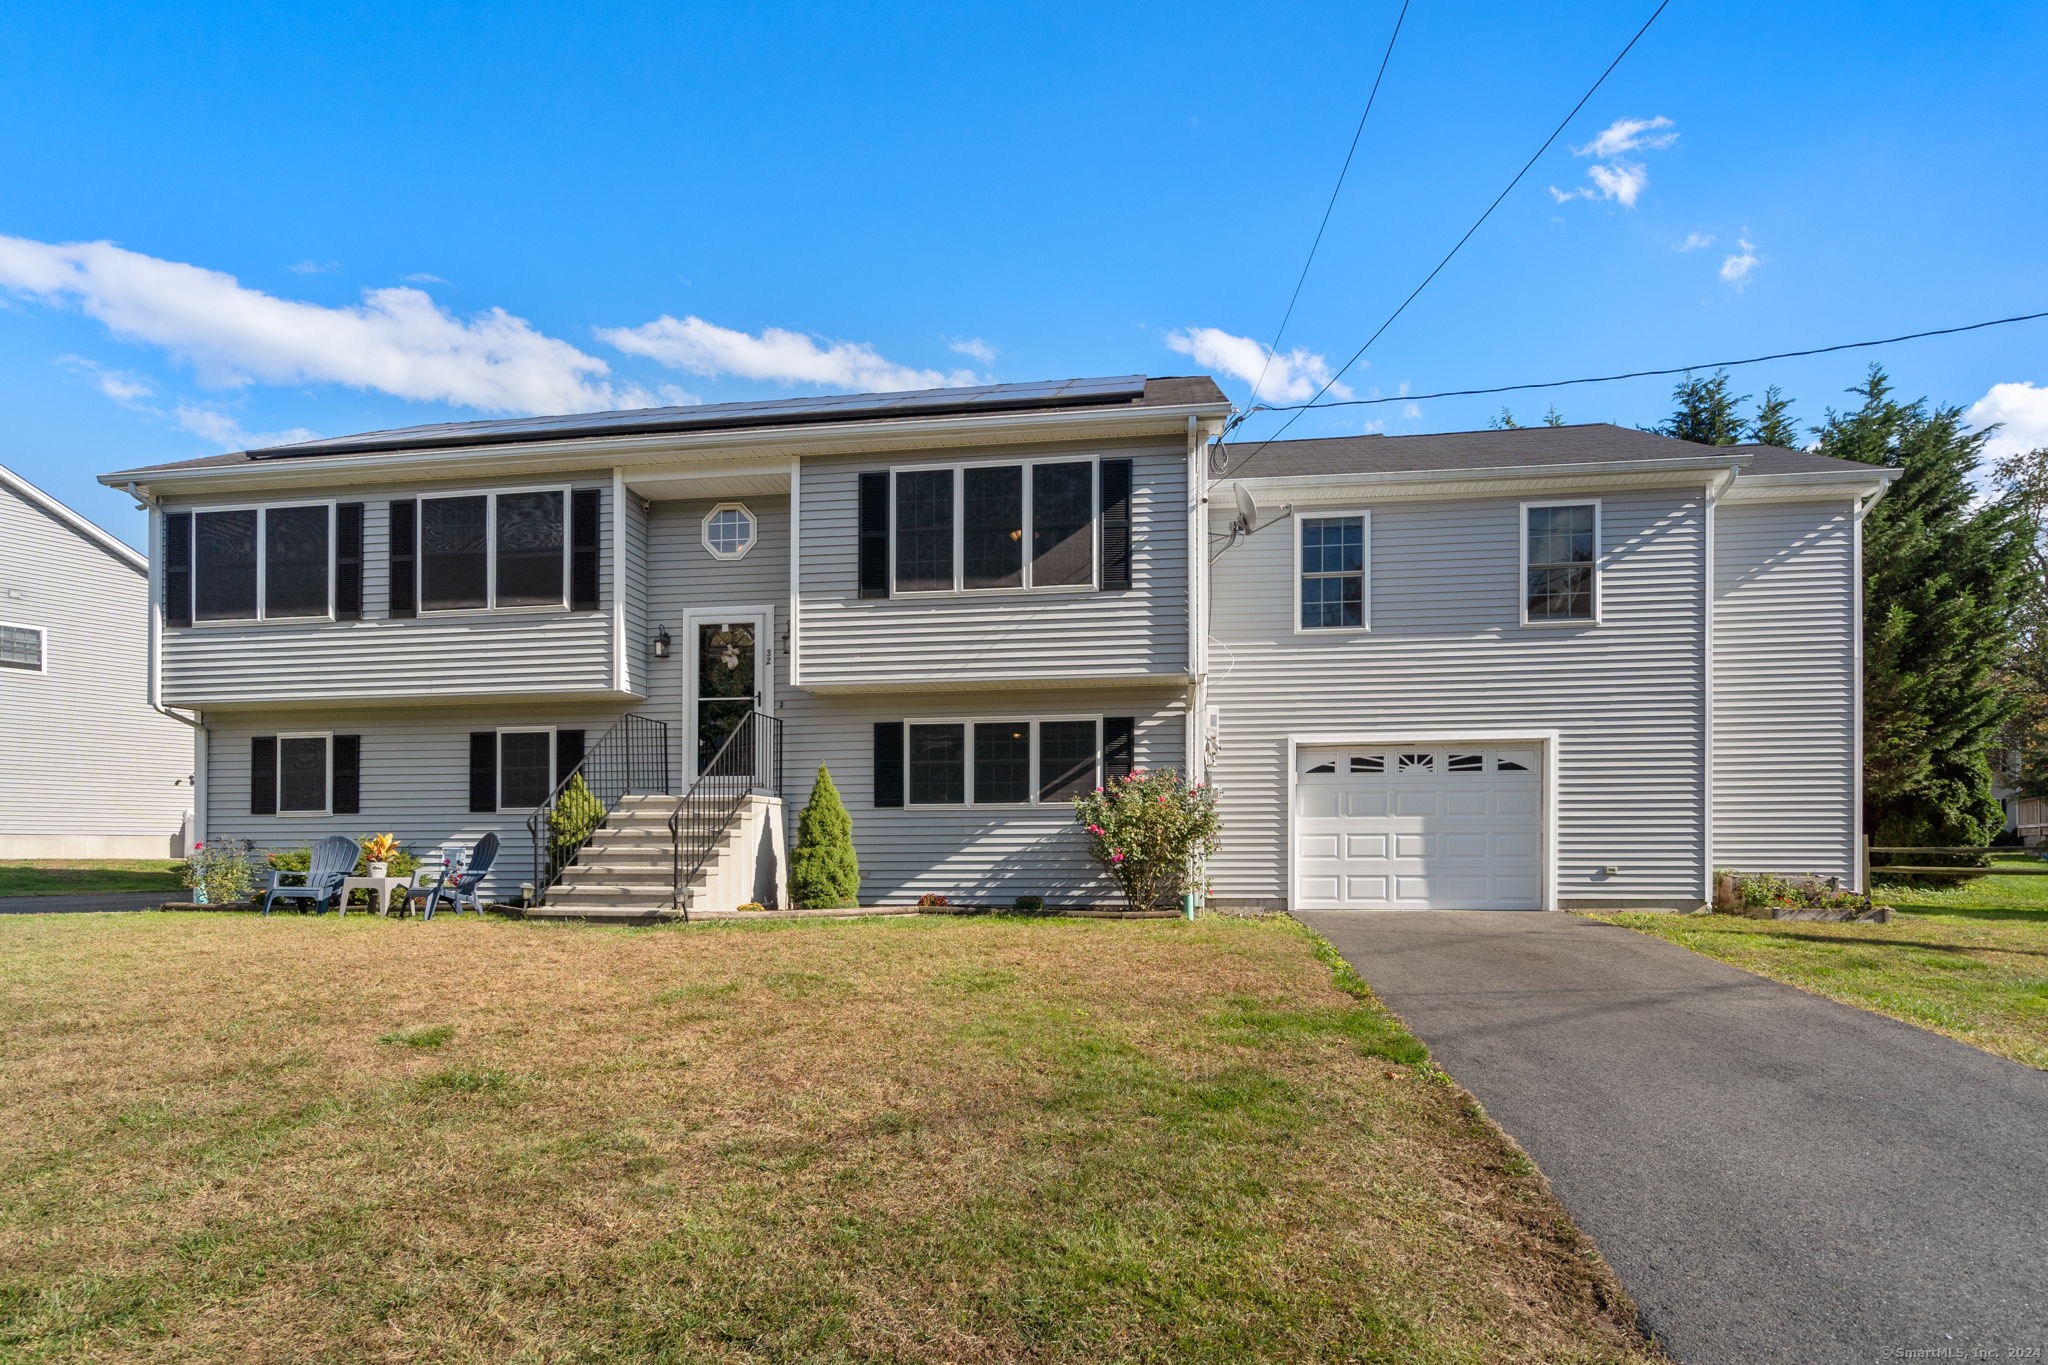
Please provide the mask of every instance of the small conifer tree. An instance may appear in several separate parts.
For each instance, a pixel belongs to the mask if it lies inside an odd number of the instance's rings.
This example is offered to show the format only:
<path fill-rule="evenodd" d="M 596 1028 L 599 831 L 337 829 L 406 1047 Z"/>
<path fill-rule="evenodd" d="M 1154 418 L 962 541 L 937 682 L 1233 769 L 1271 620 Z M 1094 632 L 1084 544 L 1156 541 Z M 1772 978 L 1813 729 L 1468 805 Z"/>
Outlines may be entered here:
<path fill-rule="evenodd" d="M 827 769 L 821 765 L 810 797 L 799 817 L 797 843 L 791 859 L 789 885 L 791 900 L 796 907 L 817 909 L 854 907 L 858 904 L 860 876 L 852 838 L 851 821 Z"/>

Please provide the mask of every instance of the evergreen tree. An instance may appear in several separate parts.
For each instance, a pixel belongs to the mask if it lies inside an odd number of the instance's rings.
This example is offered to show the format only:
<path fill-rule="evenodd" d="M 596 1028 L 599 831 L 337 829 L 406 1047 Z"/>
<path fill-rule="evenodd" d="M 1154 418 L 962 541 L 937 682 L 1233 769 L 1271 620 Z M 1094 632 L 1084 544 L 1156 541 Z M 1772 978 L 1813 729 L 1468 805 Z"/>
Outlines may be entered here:
<path fill-rule="evenodd" d="M 1864 521 L 1865 681 L 1865 829 L 1874 844 L 1901 846 L 1976 846 L 1988 843 L 2004 824 L 1992 792 L 1991 753 L 2016 707 L 1999 671 L 2014 642 L 2013 614 L 2026 571 L 2028 544 L 2022 519 L 2010 498 L 1977 505 L 1971 477 L 1990 431 L 1966 432 L 1960 409 L 1895 402 L 1884 370 L 1874 365 L 1865 383 L 1851 390 L 1863 403 L 1851 412 L 1828 411 L 1818 448 L 1821 453 L 1901 470 L 1901 475 Z"/>
<path fill-rule="evenodd" d="M 2002 775 L 2026 797 L 2048 797 L 2048 447 L 2005 458 L 1994 467 L 1993 478 L 2023 522 L 2028 547 L 2027 564 L 2015 610 L 2016 641 L 2004 669 L 2008 687 L 2016 697 L 2017 711 L 2007 728 L 2004 741 L 2008 762 Z"/>
<path fill-rule="evenodd" d="M 1776 385 L 1767 387 L 1762 401 L 1748 428 L 1748 440 L 1757 443 L 1791 449 L 1803 449 L 1803 442 L 1796 423 L 1790 418 L 1791 400 L 1783 397 L 1781 389 Z"/>
<path fill-rule="evenodd" d="M 1521 429 L 1521 425 L 1514 417 L 1512 412 L 1504 405 L 1497 417 L 1489 419 L 1488 425 L 1490 429 L 1501 430 L 1508 430 Z"/>
<path fill-rule="evenodd" d="M 791 856 L 789 886 L 791 901 L 798 907 L 816 909 L 856 907 L 860 880 L 849 817 L 827 769 L 821 764 L 811 796 L 799 817 L 797 845 Z"/>
<path fill-rule="evenodd" d="M 1544 416 L 1543 421 L 1546 426 L 1554 428 L 1565 426 L 1565 420 L 1553 402 L 1549 407 Z"/>
<path fill-rule="evenodd" d="M 1659 434 L 1707 445 L 1733 445 L 1743 439 L 1743 425 L 1738 413 L 1739 405 L 1748 400 L 1748 395 L 1732 395 L 1726 371 L 1717 371 L 1713 376 L 1700 379 L 1688 373 L 1673 390 L 1677 409 L 1669 419 L 1651 430 Z"/>

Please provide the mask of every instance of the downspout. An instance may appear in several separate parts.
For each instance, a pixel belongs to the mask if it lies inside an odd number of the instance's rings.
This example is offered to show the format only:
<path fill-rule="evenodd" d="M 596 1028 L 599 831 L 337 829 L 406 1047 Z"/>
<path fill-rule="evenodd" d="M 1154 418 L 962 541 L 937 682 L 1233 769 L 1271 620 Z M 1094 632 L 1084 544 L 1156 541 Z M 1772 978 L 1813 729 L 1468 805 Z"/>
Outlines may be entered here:
<path fill-rule="evenodd" d="M 1889 489 L 1892 479 L 1884 478 L 1873 493 L 1858 500 L 1852 519 L 1852 555 L 1854 566 L 1852 601 L 1853 704 L 1852 772 L 1853 794 L 1852 811 L 1856 890 L 1867 894 L 1870 886 L 1864 815 L 1863 765 L 1864 761 L 1864 613 L 1863 524 L 1868 513 Z"/>
<path fill-rule="evenodd" d="M 151 528 L 148 572 L 146 701 L 153 711 L 193 728 L 194 734 L 194 770 L 192 776 L 195 809 L 187 844 L 194 845 L 205 841 L 207 818 L 207 776 L 210 732 L 202 713 L 184 714 L 166 707 L 161 701 L 162 599 L 160 534 L 162 506 L 157 500 L 131 480 L 124 488 L 151 517 Z"/>

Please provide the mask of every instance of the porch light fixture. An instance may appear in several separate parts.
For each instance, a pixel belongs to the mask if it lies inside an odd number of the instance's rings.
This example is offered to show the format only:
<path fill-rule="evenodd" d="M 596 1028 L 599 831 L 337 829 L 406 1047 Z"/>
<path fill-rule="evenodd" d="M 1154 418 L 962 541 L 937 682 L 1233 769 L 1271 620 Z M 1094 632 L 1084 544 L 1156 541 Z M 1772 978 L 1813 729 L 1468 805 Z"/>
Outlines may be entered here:
<path fill-rule="evenodd" d="M 653 639 L 653 654 L 656 659 L 668 659 L 671 654 L 672 638 L 665 626 L 657 626 L 657 631 Z"/>

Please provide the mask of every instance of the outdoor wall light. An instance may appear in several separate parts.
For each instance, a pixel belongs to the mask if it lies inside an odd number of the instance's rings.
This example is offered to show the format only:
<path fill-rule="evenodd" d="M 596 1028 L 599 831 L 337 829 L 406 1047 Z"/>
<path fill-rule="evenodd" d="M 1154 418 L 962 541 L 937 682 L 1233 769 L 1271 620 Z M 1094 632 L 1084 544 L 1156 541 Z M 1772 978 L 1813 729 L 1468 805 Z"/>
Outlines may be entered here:
<path fill-rule="evenodd" d="M 672 638 L 665 626 L 658 626 L 657 631 L 653 639 L 653 654 L 656 659 L 668 659 L 671 654 Z"/>

